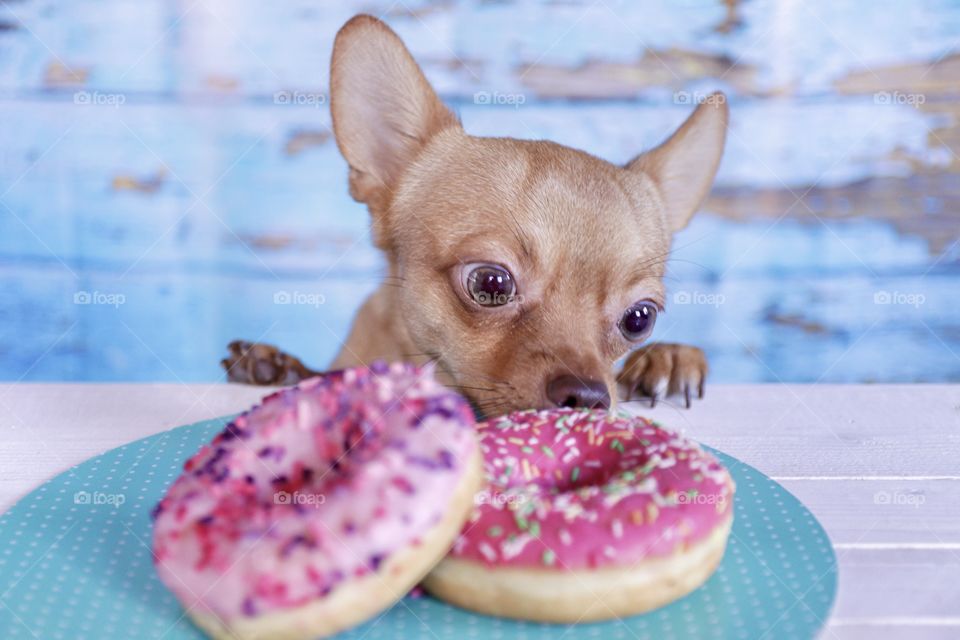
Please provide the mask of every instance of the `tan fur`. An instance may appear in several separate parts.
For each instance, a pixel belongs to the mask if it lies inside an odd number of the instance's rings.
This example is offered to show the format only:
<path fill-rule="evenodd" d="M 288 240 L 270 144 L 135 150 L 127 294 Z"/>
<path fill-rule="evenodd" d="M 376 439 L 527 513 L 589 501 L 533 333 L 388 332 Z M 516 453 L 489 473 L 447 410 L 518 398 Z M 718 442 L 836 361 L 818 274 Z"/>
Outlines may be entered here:
<path fill-rule="evenodd" d="M 728 113 L 721 93 L 710 97 L 667 142 L 621 167 L 580 151 L 550 142 L 468 136 L 450 110 L 441 103 L 399 38 L 383 22 L 369 16 L 356 16 L 337 34 L 331 66 L 331 108 L 338 147 L 350 165 L 350 193 L 369 208 L 376 245 L 386 253 L 389 272 L 385 282 L 363 305 L 332 368 L 366 364 L 377 359 L 436 360 L 443 380 L 466 394 L 484 412 L 548 406 L 547 383 L 561 375 L 602 382 L 615 397 L 614 363 L 637 345 L 624 338 L 617 325 L 626 309 L 642 299 L 664 306 L 663 274 L 673 232 L 683 226 L 708 192 L 722 152 Z M 701 352 L 695 348 L 651 345 L 646 348 L 649 377 L 619 379 L 631 389 L 684 388 L 701 381 L 707 369 Z M 498 308 L 483 308 L 464 294 L 460 271 L 471 263 L 495 263 L 508 268 L 517 284 L 518 301 Z M 263 382 L 242 354 L 225 362 L 238 380 Z"/>

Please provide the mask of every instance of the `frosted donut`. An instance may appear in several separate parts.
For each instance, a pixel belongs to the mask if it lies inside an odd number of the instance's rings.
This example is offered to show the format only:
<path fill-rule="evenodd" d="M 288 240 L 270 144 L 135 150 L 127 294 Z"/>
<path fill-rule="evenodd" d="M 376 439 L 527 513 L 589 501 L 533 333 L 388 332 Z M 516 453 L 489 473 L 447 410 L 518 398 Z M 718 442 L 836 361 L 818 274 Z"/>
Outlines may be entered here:
<path fill-rule="evenodd" d="M 459 606 L 487 614 L 549 622 L 590 621 L 632 615 L 659 607 L 692 591 L 710 576 L 720 562 L 732 523 L 733 480 L 719 462 L 693 442 L 644 419 L 615 416 L 602 411 L 559 409 L 515 413 L 478 425 L 488 487 L 476 496 L 477 505 L 447 558 L 430 573 L 423 586 L 434 595 Z"/>
<path fill-rule="evenodd" d="M 358 624 L 403 597 L 447 552 L 474 504 L 473 498 L 483 479 L 472 411 L 464 398 L 439 386 L 429 371 L 398 364 L 351 370 L 309 380 L 264 398 L 263 403 L 238 417 L 185 464 L 184 471 L 154 510 L 154 554 L 156 571 L 199 627 L 216 638 L 280 638 L 303 639 L 329 635 Z"/>

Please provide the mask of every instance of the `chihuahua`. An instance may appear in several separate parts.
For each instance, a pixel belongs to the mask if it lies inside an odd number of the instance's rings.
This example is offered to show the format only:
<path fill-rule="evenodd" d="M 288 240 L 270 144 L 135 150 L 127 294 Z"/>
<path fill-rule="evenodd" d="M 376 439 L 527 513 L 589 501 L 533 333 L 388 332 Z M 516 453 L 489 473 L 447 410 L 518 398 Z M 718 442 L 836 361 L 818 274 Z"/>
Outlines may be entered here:
<path fill-rule="evenodd" d="M 553 407 L 607 407 L 620 391 L 648 396 L 652 405 L 669 394 L 682 393 L 689 408 L 692 390 L 701 396 L 708 366 L 701 350 L 686 345 L 655 343 L 644 346 L 665 303 L 663 277 L 673 232 L 683 228 L 707 195 L 721 159 L 729 114 L 723 94 L 712 95 L 663 143 L 621 166 L 552 142 L 470 136 L 438 97 L 399 37 L 379 19 L 360 14 L 346 23 L 337 35 L 332 56 L 330 93 L 333 128 L 338 148 L 348 163 L 350 195 L 370 210 L 373 242 L 385 255 L 389 271 L 380 287 L 364 302 L 331 369 L 362 365 L 378 360 L 434 361 L 439 380 L 465 395 L 481 415 L 495 415 L 518 409 Z M 271 385 L 291 384 L 319 373 L 272 346 L 237 341 L 223 363 L 232 381 Z M 631 351 L 618 375 L 614 364 Z"/>

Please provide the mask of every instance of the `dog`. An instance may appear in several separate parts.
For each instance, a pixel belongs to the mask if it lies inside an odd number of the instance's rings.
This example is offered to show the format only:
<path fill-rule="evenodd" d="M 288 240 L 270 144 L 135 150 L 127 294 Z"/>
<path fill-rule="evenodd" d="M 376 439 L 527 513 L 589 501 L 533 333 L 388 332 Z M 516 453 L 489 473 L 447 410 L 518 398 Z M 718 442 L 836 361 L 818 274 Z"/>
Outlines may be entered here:
<path fill-rule="evenodd" d="M 336 35 L 331 64 L 330 99 L 335 142 L 349 165 L 349 194 L 369 209 L 373 241 L 386 257 L 388 272 L 379 288 L 363 303 L 332 369 L 368 364 L 376 360 L 434 362 L 438 379 L 467 397 L 480 415 L 490 416 L 526 408 L 610 406 L 620 391 L 649 397 L 652 406 L 667 395 L 682 393 L 689 408 L 693 391 L 701 397 L 708 368 L 703 351 L 693 346 L 659 343 L 644 345 L 665 305 L 664 272 L 673 233 L 684 227 L 708 194 L 722 156 L 729 112 L 722 94 L 711 95 L 664 143 L 621 166 L 552 142 L 470 136 L 438 97 L 399 37 L 379 19 L 360 14 L 347 22 Z M 236 341 L 223 363 L 231 381 L 268 385 L 287 385 L 320 373 L 273 346 Z M 618 375 L 613 366 L 629 353 Z"/>

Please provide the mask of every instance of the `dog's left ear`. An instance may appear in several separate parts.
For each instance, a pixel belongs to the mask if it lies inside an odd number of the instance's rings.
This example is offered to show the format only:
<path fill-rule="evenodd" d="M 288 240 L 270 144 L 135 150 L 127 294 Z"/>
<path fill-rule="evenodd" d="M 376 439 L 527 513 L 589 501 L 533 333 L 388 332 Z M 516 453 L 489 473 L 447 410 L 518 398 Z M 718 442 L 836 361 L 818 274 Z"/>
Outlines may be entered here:
<path fill-rule="evenodd" d="M 706 98 L 672 136 L 659 146 L 640 155 L 627 165 L 627 170 L 643 172 L 654 181 L 664 202 L 668 225 L 674 232 L 684 228 L 708 194 L 718 168 L 725 143 L 729 112 L 724 93 L 716 92 Z"/>

